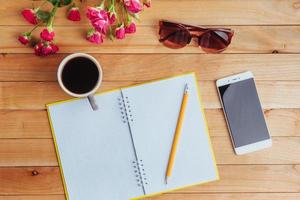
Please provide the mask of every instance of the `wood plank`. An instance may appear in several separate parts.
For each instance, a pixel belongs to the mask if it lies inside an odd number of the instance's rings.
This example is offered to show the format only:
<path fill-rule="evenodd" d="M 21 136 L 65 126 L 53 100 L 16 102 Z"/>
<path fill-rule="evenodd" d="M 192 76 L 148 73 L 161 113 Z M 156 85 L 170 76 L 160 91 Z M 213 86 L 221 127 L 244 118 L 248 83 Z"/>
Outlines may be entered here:
<path fill-rule="evenodd" d="M 23 138 L 52 138 L 49 126 L 48 118 L 45 110 L 0 110 L 0 138 L 4 139 Z M 268 127 L 272 136 L 300 136 L 300 109 L 272 109 L 270 110 L 264 110 L 265 115 Z M 209 130 L 211 136 L 228 136 L 228 133 L 223 113 L 221 109 L 206 109 L 205 112 L 208 123 Z M 284 122 L 284 126 L 283 127 L 282 122 Z"/>
<path fill-rule="evenodd" d="M 25 195 L 27 196 L 0 196 L 0 200 L 65 200 L 65 196 L 63 195 L 41 195 L 29 196 Z M 275 198 L 274 200 L 276 200 Z"/>
<path fill-rule="evenodd" d="M 273 137 L 273 146 L 271 148 L 242 156 L 236 156 L 234 153 L 229 136 L 225 137 L 212 137 L 212 142 L 218 164 L 300 164 L 300 137 Z M 0 166 L 57 166 L 56 156 L 52 139 L 0 139 Z"/>
<path fill-rule="evenodd" d="M 272 137 L 272 143 L 273 141 L 272 147 L 264 150 L 255 152 L 242 156 L 236 156 L 233 151 L 233 150 L 229 136 L 227 137 L 213 137 L 212 140 L 213 147 L 215 152 L 216 158 L 218 164 L 300 164 L 300 146 L 299 148 L 300 141 L 300 137 Z"/>
<path fill-rule="evenodd" d="M 207 193 L 250 192 L 264 193 L 275 192 L 300 192 L 300 165 L 245 165 L 241 166 L 237 165 L 226 165 L 224 166 L 219 166 L 221 180 L 216 182 L 210 183 L 203 185 L 193 187 L 178 191 L 178 193 Z M 30 195 L 63 194 L 63 190 L 60 178 L 58 167 L 45 167 L 47 168 L 39 167 L 26 167 L 24 168 L 0 168 L 0 182 L 5 184 L 0 184 L 0 195 Z M 32 176 L 32 171 L 38 171 L 38 176 Z"/>
<path fill-rule="evenodd" d="M 300 136 L 300 109 L 271 109 L 269 110 L 264 110 L 266 120 L 271 136 Z M 223 113 L 221 109 L 207 109 L 205 112 L 211 137 L 212 136 L 228 136 L 228 133 L 226 124 Z M 284 125 L 281 123 L 284 122 Z"/>
<path fill-rule="evenodd" d="M 0 82 L 0 109 L 45 109 L 45 104 L 65 99 L 71 98 L 64 93 L 56 82 Z M 257 81 L 258 92 L 262 103 L 263 108 L 267 109 L 272 108 L 300 108 L 300 81 Z M 217 93 L 214 81 L 199 81 L 200 88 L 204 106 L 206 108 L 220 108 L 220 104 Z M 104 91 L 134 84 L 142 82 L 127 82 L 122 81 L 118 82 L 109 82 L 105 81 L 99 91 Z"/>
<path fill-rule="evenodd" d="M 219 193 L 217 194 L 165 194 L 156 196 L 154 197 L 144 199 L 147 200 L 192 200 L 196 199 L 215 200 L 233 200 L 231 199 L 247 200 L 251 199 L 252 200 L 282 200 L 283 198 L 286 200 L 297 200 L 300 198 L 300 194 L 298 193 Z M 38 195 L 34 196 L 0 196 L 0 200 L 65 200 L 65 199 L 64 195 Z"/>
<path fill-rule="evenodd" d="M 300 74 L 299 59 L 297 55 L 265 55 L 273 52 L 286 53 L 299 53 L 300 39 L 299 33 L 300 23 L 299 2 L 295 0 L 254 0 L 247 2 L 240 0 L 192 0 L 178 1 L 174 7 L 171 0 L 153 0 L 153 7 L 142 14 L 137 35 L 128 37 L 125 41 L 106 42 L 100 46 L 94 46 L 83 39 L 87 26 L 86 19 L 79 23 L 74 23 L 66 20 L 64 10 L 60 10 L 55 21 L 58 42 L 61 49 L 60 54 L 45 59 L 32 56 L 32 50 L 18 44 L 16 40 L 17 34 L 29 27 L 18 13 L 23 8 L 31 5 L 32 1 L 8 1 L 0 0 L 0 54 L 0 81 L 7 81 L 11 83 L 0 83 L 0 110 L 0 129 L 0 139 L 0 149 L 0 200 L 64 200 L 63 191 L 46 114 L 44 104 L 68 97 L 61 92 L 54 81 L 58 62 L 68 53 L 79 51 L 95 53 L 136 53 L 128 55 L 95 55 L 104 67 L 105 79 L 103 90 L 140 82 L 190 71 L 197 71 L 205 105 L 213 143 L 220 169 L 221 181 L 191 188 L 170 194 L 151 198 L 158 200 L 219 199 L 223 200 L 236 199 L 272 200 L 287 199 L 295 200 L 300 198 L 300 152 L 299 122 L 300 118 Z M 271 134 L 274 140 L 273 148 L 240 157 L 234 156 L 213 82 L 216 78 L 251 69 L 258 80 L 258 88 Z M 174 50 L 163 47 L 157 40 L 157 23 L 159 19 L 167 19 L 194 24 L 229 26 L 237 31 L 232 44 L 225 54 L 217 55 L 205 55 L 193 44 L 181 50 Z M 33 176 L 33 171 L 37 171 L 39 175 Z M 88 0 L 89 5 L 97 0 Z M 173 55 L 159 54 L 157 53 L 172 53 Z M 30 81 L 42 81 L 42 83 L 35 83 Z M 31 110 L 14 110 L 16 109 L 33 109 Z M 34 165 L 38 167 L 25 167 Z"/>
<path fill-rule="evenodd" d="M 126 56 L 119 54 L 92 54 L 102 65 L 104 76 L 104 80 L 109 81 L 142 81 L 152 79 L 159 77 L 167 77 L 186 72 L 195 71 L 200 80 L 215 80 L 232 74 L 249 70 L 254 73 L 256 80 L 300 80 L 300 56 L 293 54 L 186 54 L 178 56 L 177 54 L 127 54 Z M 56 81 L 56 71 L 59 64 L 67 54 L 60 54 L 48 57 L 46 59 L 29 54 L 2 54 L 0 57 L 0 81 Z"/>
<path fill-rule="evenodd" d="M 0 166 L 58 166 L 56 156 L 52 139 L 0 139 Z"/>
<path fill-rule="evenodd" d="M 243 25 L 282 24 L 300 24 L 299 6 L 297 6 L 297 1 L 293 0 L 251 0 L 246 3 L 242 0 L 228 0 L 224 1 L 218 0 L 192 0 L 178 1 L 175 6 L 173 0 L 165 0 L 161 1 L 157 0 L 153 0 L 152 7 L 151 9 L 146 9 L 144 13 L 141 14 L 141 21 L 143 25 L 151 25 L 156 24 L 159 19 L 166 19 L 188 23 L 204 25 L 211 24 L 220 25 Z M 32 1 L 9 1 L 1 0 L 0 17 L 0 25 L 23 25 L 24 21 L 18 13 L 24 8 L 32 6 Z M 58 11 L 58 14 L 55 20 L 55 24 L 64 25 L 69 25 L 74 24 L 65 18 L 65 9 L 67 8 Z M 86 4 L 91 5 L 96 4 L 97 0 L 89 0 Z M 86 24 L 87 20 L 83 17 L 84 20 L 78 24 Z M 37 1 L 33 5 L 38 6 L 41 1 Z M 84 3 L 82 7 L 87 6 Z M 85 11 L 82 11 L 84 16 Z"/>
<path fill-rule="evenodd" d="M 28 167 L 24 168 L 0 168 L 0 194 L 2 195 L 35 194 L 63 194 L 63 188 L 58 167 Z"/>
<path fill-rule="evenodd" d="M 0 138 L 12 138 L 10 139 L 17 138 L 52 138 L 47 115 L 46 111 L 42 110 L 28 110 L 30 111 L 24 110 L 0 110 Z"/>
<path fill-rule="evenodd" d="M 158 40 L 158 27 L 154 26 L 140 27 L 135 35 L 129 35 L 124 41 L 117 40 L 113 41 L 107 40 L 101 45 L 92 44 L 84 39 L 87 28 L 87 26 L 67 26 L 65 27 L 55 27 L 56 35 L 57 35 L 56 40 L 60 48 L 60 53 L 86 52 L 87 53 L 169 53 L 204 53 L 198 47 L 197 42 L 192 42 L 184 48 L 180 49 L 171 49 L 163 46 Z M 274 51 L 281 53 L 300 53 L 300 43 L 299 26 L 228 26 L 236 31 L 231 46 L 223 53 L 271 53 Z M 32 53 L 34 49 L 32 49 L 20 44 L 17 40 L 17 36 L 22 32 L 27 31 L 31 28 L 28 26 L 0 26 L 0 36 L 1 40 L 0 47 L 0 53 Z M 39 34 L 39 29 L 34 33 L 36 38 Z"/>
<path fill-rule="evenodd" d="M 257 192 L 255 193 L 264 192 L 299 192 L 300 190 L 299 183 L 300 185 L 300 170 L 299 165 L 245 165 L 243 166 L 235 165 L 227 166 L 218 166 L 221 180 L 216 182 L 185 189 L 185 191 L 190 193 L 203 191 L 210 192 Z"/>
<path fill-rule="evenodd" d="M 300 196 L 300 194 L 298 193 L 229 193 L 223 194 L 225 193 L 220 193 L 218 194 L 166 194 L 155 197 L 150 198 L 147 200 L 193 200 L 197 199 L 212 200 L 231 200 L 235 199 L 244 200 L 283 200 L 281 199 L 290 200 L 299 200 Z M 14 200 L 16 199 L 12 199 L 10 200 Z M 1 200 L 1 196 L 0 199 Z"/>

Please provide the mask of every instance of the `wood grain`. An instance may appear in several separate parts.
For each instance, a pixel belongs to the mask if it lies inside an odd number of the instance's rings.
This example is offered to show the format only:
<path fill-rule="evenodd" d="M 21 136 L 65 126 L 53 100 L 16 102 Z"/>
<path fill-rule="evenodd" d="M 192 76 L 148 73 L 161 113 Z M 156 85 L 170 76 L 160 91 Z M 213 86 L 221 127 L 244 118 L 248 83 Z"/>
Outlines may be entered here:
<path fill-rule="evenodd" d="M 185 194 L 166 194 L 162 196 L 153 197 L 148 199 L 149 200 L 192 200 L 196 199 L 213 200 L 230 200 L 234 199 L 245 200 L 263 200 L 267 199 L 278 200 L 282 200 L 283 198 L 287 200 L 297 200 L 300 198 L 300 194 L 298 193 L 259 193 L 255 194 L 251 193 L 224 194 L 220 193 L 222 194 L 193 194 L 189 195 Z"/>
<path fill-rule="evenodd" d="M 14 138 L 51 138 L 51 133 L 48 119 L 46 111 L 38 110 L 0 110 L 0 138 L 9 138 L 13 139 Z"/>
<path fill-rule="evenodd" d="M 248 192 L 266 193 L 275 192 L 300 192 L 300 165 L 249 165 L 226 165 L 224 166 L 219 166 L 220 176 L 221 177 L 220 181 L 197 186 L 178 191 L 176 193 L 189 193 L 190 195 L 194 193 L 225 193 Z M 24 167 L 20 168 L 0 168 L 0 182 L 3 183 L 0 188 L 0 195 L 30 195 L 63 194 L 63 190 L 58 167 Z M 38 171 L 38 176 L 32 176 L 32 171 Z"/>
<path fill-rule="evenodd" d="M 196 72 L 197 76 L 199 80 L 215 80 L 232 74 L 249 70 L 253 72 L 256 80 L 300 80 L 300 56 L 293 54 L 184 54 L 179 56 L 176 54 L 128 54 L 125 56 L 121 54 L 92 54 L 102 65 L 105 81 L 145 81 L 162 77 L 166 77 L 192 71 Z M 67 54 L 61 54 L 44 58 L 28 54 L 2 54 L 0 57 L 0 81 L 56 81 L 56 73 L 58 65 Z"/>
<path fill-rule="evenodd" d="M 60 53 L 86 52 L 89 53 L 168 53 L 204 53 L 198 47 L 197 42 L 191 42 L 191 44 L 181 49 L 171 49 L 163 46 L 158 40 L 158 26 L 140 27 L 135 35 L 129 35 L 124 41 L 116 40 L 114 41 L 106 40 L 103 44 L 99 45 L 92 44 L 84 39 L 88 26 L 67 26 L 65 27 L 55 27 L 56 35 L 56 40 L 60 48 Z M 279 53 L 300 53 L 300 30 L 298 26 L 227 26 L 236 31 L 232 43 L 224 53 L 271 53 L 275 51 Z M 17 40 L 18 35 L 23 32 L 27 31 L 31 28 L 28 26 L 0 26 L 0 36 L 1 40 L 0 47 L 0 53 L 28 53 L 32 54 L 33 49 L 20 44 Z M 34 35 L 38 38 L 39 32 L 38 28 Z"/>
<path fill-rule="evenodd" d="M 0 109 L 45 109 L 45 104 L 66 99 L 71 99 L 60 88 L 57 82 L 0 82 L 0 92 L 2 93 L 0 99 Z M 300 108 L 300 81 L 257 81 L 258 92 L 262 103 L 263 108 L 267 109 L 272 108 Z M 221 108 L 217 93 L 216 87 L 214 81 L 199 81 L 199 84 L 203 102 L 205 108 Z M 136 84 L 142 82 L 127 82 L 121 81 L 119 82 L 103 82 L 102 86 L 99 91 L 104 91 L 121 87 Z"/>
<path fill-rule="evenodd" d="M 27 196 L 0 196 L 0 200 L 65 200 L 65 196 L 63 195 L 39 195 L 31 196 L 25 195 Z"/>
<path fill-rule="evenodd" d="M 215 152 L 216 158 L 218 164 L 300 164 L 300 137 L 273 137 L 272 140 L 273 143 L 271 148 L 249 154 L 242 156 L 236 156 L 233 151 L 230 138 L 229 137 L 213 137 L 212 140 L 213 147 Z"/>
<path fill-rule="evenodd" d="M 258 194 L 252 193 L 235 193 L 229 194 L 225 193 L 213 194 L 189 194 L 191 195 L 183 194 L 179 194 L 175 193 L 177 194 L 166 194 L 150 198 L 146 198 L 145 200 L 192 200 L 196 199 L 215 200 L 230 200 L 234 199 L 247 200 L 251 199 L 252 200 L 263 200 L 267 199 L 278 200 L 282 200 L 283 198 L 286 200 L 297 200 L 300 198 L 300 194 L 298 193 L 256 193 Z M 34 196 L 0 196 L 0 200 L 65 200 L 65 199 L 64 195 L 38 195 Z"/>
<path fill-rule="evenodd" d="M 299 186 L 300 180 L 299 165 L 245 165 L 241 166 L 237 165 L 231 165 L 227 166 L 218 166 L 221 180 L 216 182 L 185 189 L 185 191 L 193 193 L 194 192 L 206 191 L 207 192 L 258 192 L 278 192 L 282 191 L 289 192 L 299 192 L 300 188 Z"/>
<path fill-rule="evenodd" d="M 141 14 L 141 23 L 144 25 L 150 25 L 157 24 L 159 19 L 166 19 L 188 23 L 203 25 L 243 25 L 286 24 L 300 24 L 300 20 L 299 7 L 296 0 L 253 0 L 246 2 L 242 0 L 228 0 L 224 1 L 220 0 L 192 0 L 176 1 L 176 7 L 173 0 L 153 0 L 152 4 L 152 8 L 144 10 L 146 11 Z M 17 14 L 24 8 L 32 6 L 32 1 L 9 1 L 1 0 L 0 17 L 0 25 L 22 25 L 25 23 L 21 16 Z M 54 23 L 61 25 L 70 25 L 77 24 L 69 21 L 66 19 L 65 14 L 66 8 L 59 11 Z M 100 1 L 88 0 L 87 5 L 94 5 Z M 87 20 L 83 16 L 83 21 L 78 24 L 87 24 Z M 37 7 L 41 1 L 38 1 L 33 4 Z M 82 16 L 86 15 L 83 9 Z M 81 6 L 86 7 L 86 3 Z"/>
<path fill-rule="evenodd" d="M 212 137 L 212 142 L 218 164 L 294 164 L 300 164 L 300 137 L 273 137 L 273 146 L 271 148 L 242 156 L 236 156 L 234 153 L 229 136 L 225 137 Z M 39 166 L 58 166 L 56 156 L 52 139 L 0 139 L 0 166 Z"/>
<path fill-rule="evenodd" d="M 52 139 L 0 139 L 0 166 L 58 166 L 56 156 Z"/>
<path fill-rule="evenodd" d="M 0 184 L 1 182 L 0 193 L 1 195 L 32 194 L 63 194 L 63 189 L 62 182 L 60 176 L 59 167 L 28 167 L 24 168 L 20 167 L 21 168 L 0 168 Z"/>
<path fill-rule="evenodd" d="M 0 0 L 0 172 L 0 200 L 65 200 L 51 134 L 45 108 L 46 103 L 70 98 L 61 91 L 56 82 L 56 72 L 58 64 L 68 53 L 77 52 L 92 53 L 100 62 L 104 71 L 104 82 L 101 91 L 134 84 L 150 80 L 171 76 L 186 72 L 195 71 L 198 79 L 209 127 L 221 177 L 220 181 L 151 198 L 147 200 L 194 200 L 198 199 L 217 200 L 231 200 L 235 199 L 246 200 L 300 200 L 300 56 L 300 0 L 183 0 L 179 1 L 165 0 L 152 0 L 152 7 L 141 14 L 141 22 L 138 22 L 138 30 L 135 35 L 127 36 L 124 41 L 107 41 L 99 46 L 91 44 L 84 39 L 89 22 L 85 18 L 84 6 L 94 4 L 100 0 L 87 0 L 81 5 L 83 20 L 76 23 L 66 20 L 65 14 L 66 8 L 60 9 L 54 23 L 56 34 L 56 40 L 60 48 L 59 54 L 45 58 L 35 57 L 30 48 L 20 45 L 16 39 L 19 34 L 32 28 L 20 15 L 21 9 L 37 5 L 42 1 L 21 0 L 17 1 Z M 235 156 L 233 150 L 217 95 L 214 80 L 223 77 L 248 70 L 252 71 L 255 76 L 259 93 L 270 132 L 273 139 L 273 148 L 242 156 Z M 158 42 L 158 22 L 161 18 L 186 23 L 203 25 L 211 27 L 228 27 L 235 30 L 235 35 L 229 48 L 221 55 L 203 54 L 194 41 L 183 49 L 176 50 L 167 48 Z M 40 33 L 37 29 L 35 37 Z"/>
<path fill-rule="evenodd" d="M 0 139 L 11 139 L 26 138 L 30 139 L 39 138 L 52 138 L 49 126 L 47 115 L 45 110 L 0 110 Z M 269 130 L 272 136 L 300 136 L 300 109 L 271 109 L 269 110 L 264 110 L 265 115 Z M 206 109 L 205 112 L 208 123 L 209 130 L 211 136 L 228 136 L 228 133 L 223 113 L 221 109 Z M 282 122 L 284 122 L 284 126 L 283 127 Z"/>

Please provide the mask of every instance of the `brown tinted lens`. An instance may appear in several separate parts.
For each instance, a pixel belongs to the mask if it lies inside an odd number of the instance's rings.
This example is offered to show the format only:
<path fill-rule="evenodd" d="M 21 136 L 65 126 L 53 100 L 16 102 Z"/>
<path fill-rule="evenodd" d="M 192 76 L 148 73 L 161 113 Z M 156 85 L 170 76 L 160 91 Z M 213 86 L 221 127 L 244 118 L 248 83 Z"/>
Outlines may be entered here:
<path fill-rule="evenodd" d="M 164 45 L 170 48 L 181 48 L 187 45 L 190 41 L 191 37 L 188 31 L 183 28 L 175 26 L 166 26 L 162 24 L 160 27 L 160 32 L 159 30 L 160 37 L 160 41 L 163 42 Z"/>
<path fill-rule="evenodd" d="M 212 53 L 219 53 L 223 51 L 227 48 L 231 41 L 233 34 L 232 32 L 222 31 L 212 30 L 214 31 L 209 31 L 205 33 L 200 37 L 198 42 L 199 44 L 205 52 Z"/>

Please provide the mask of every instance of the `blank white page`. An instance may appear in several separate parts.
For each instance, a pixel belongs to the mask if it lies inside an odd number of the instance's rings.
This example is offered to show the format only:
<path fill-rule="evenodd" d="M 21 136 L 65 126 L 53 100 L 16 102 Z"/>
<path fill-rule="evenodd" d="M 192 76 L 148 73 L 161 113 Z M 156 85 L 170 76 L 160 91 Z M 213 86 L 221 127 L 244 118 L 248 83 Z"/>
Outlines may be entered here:
<path fill-rule="evenodd" d="M 139 160 L 142 160 L 143 167 L 145 174 L 145 186 L 146 194 L 150 194 L 196 184 L 212 181 L 218 179 L 218 174 L 210 144 L 204 119 L 199 98 L 194 74 L 190 74 L 138 86 L 122 89 L 123 93 L 128 99 L 131 109 L 133 121 L 130 122 L 134 143 Z M 166 186 L 165 182 L 165 175 L 175 130 L 183 96 L 184 88 L 187 82 L 189 85 L 190 91 L 181 134 L 171 178 Z"/>
<path fill-rule="evenodd" d="M 142 195 L 144 194 L 142 188 L 138 187 L 132 162 L 136 160 L 129 130 L 127 123 L 123 123 L 118 99 L 121 95 L 120 91 L 116 91 L 95 96 L 99 109 L 98 111 L 93 111 L 89 104 L 87 99 L 82 99 L 56 104 L 49 105 L 48 110 L 51 118 L 53 129 L 56 139 L 68 193 L 69 200 L 123 200 Z"/>

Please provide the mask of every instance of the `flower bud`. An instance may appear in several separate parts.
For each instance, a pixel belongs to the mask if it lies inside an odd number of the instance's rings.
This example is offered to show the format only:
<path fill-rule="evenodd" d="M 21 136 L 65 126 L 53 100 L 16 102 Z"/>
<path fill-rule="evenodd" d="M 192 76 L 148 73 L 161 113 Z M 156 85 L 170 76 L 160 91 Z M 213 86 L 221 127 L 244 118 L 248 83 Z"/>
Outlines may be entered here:
<path fill-rule="evenodd" d="M 86 39 L 89 41 L 96 44 L 99 44 L 103 43 L 103 36 L 100 32 L 93 30 L 95 29 L 91 29 L 87 32 Z"/>
<path fill-rule="evenodd" d="M 36 11 L 32 9 L 27 9 L 29 8 L 25 9 L 22 12 L 22 14 L 26 21 L 28 21 L 30 23 L 35 25 L 38 24 L 38 19 Z"/>
<path fill-rule="evenodd" d="M 67 17 L 68 19 L 72 21 L 79 21 L 81 20 L 80 11 L 79 13 L 79 8 L 77 6 L 73 6 L 68 10 Z"/>
<path fill-rule="evenodd" d="M 123 0 L 123 2 L 127 10 L 132 13 L 136 13 L 140 12 L 143 8 L 143 7 L 140 1 L 138 0 Z"/>
<path fill-rule="evenodd" d="M 110 24 L 114 24 L 116 20 L 116 13 L 114 12 L 109 12 L 108 15 L 108 19 Z"/>
<path fill-rule="evenodd" d="M 30 42 L 31 38 L 31 37 L 30 33 L 25 33 L 21 34 L 18 38 L 19 42 L 24 45 L 26 45 Z"/>
<path fill-rule="evenodd" d="M 132 22 L 127 26 L 125 28 L 125 33 L 131 34 L 136 32 L 136 26 L 134 22 Z"/>
<path fill-rule="evenodd" d="M 123 25 L 119 26 L 117 29 L 116 27 L 115 34 L 116 39 L 124 39 L 125 37 L 125 29 Z"/>

